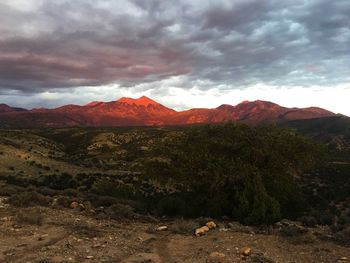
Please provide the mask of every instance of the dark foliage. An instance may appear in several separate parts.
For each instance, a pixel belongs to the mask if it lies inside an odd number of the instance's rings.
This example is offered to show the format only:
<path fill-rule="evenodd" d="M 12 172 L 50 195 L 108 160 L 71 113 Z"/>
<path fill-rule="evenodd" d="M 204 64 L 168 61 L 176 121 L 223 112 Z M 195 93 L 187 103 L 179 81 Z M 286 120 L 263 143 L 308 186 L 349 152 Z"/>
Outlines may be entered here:
<path fill-rule="evenodd" d="M 301 170 L 310 168 L 318 162 L 323 152 L 322 147 L 314 142 L 289 130 L 272 127 L 252 127 L 230 123 L 219 125 L 213 125 L 193 127 L 161 140 L 156 144 L 152 151 L 152 156 L 145 165 L 145 171 L 151 177 L 155 177 L 162 182 L 166 182 L 171 179 L 181 183 L 180 192 L 189 192 L 196 198 L 189 201 L 185 200 L 161 201 L 159 209 L 169 214 L 181 214 L 183 207 L 191 205 L 193 211 L 198 211 L 199 215 L 215 216 L 228 215 L 250 224 L 259 223 L 271 223 L 283 217 L 294 217 L 300 215 L 305 206 L 302 194 L 294 178 Z"/>

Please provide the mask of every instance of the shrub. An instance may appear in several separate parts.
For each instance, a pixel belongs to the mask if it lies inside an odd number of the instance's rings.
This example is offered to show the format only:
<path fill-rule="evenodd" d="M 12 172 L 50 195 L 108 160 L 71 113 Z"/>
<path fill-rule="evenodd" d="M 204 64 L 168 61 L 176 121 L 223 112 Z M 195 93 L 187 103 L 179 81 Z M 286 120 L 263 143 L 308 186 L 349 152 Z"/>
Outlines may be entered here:
<path fill-rule="evenodd" d="M 350 226 L 347 227 L 341 231 L 337 232 L 335 235 L 336 241 L 340 243 L 341 244 L 346 245 L 350 245 Z"/>
<path fill-rule="evenodd" d="M 173 233 L 180 234 L 193 234 L 196 228 L 200 227 L 201 225 L 197 222 L 193 220 L 177 219 L 176 219 L 172 225 L 170 229 Z"/>
<path fill-rule="evenodd" d="M 66 196 L 59 196 L 56 200 L 56 204 L 61 207 L 67 208 L 70 207 L 71 202 L 72 204 L 72 199 Z"/>
<path fill-rule="evenodd" d="M 297 244 L 301 244 L 312 243 L 316 241 L 318 239 L 306 228 L 304 228 L 298 225 L 290 225 L 282 227 L 281 231 L 281 235 L 285 237 L 291 242 Z"/>
<path fill-rule="evenodd" d="M 117 199 L 110 196 L 96 196 L 94 199 L 94 205 L 98 207 L 102 206 L 104 207 L 108 207 L 114 204 L 118 203 L 118 201 Z"/>
<path fill-rule="evenodd" d="M 25 207 L 38 205 L 41 206 L 48 206 L 52 198 L 46 197 L 36 192 L 32 191 L 30 192 L 24 192 L 13 194 L 15 195 L 10 196 L 8 200 L 9 204 L 19 207 Z"/>
<path fill-rule="evenodd" d="M 304 225 L 308 227 L 314 227 L 316 226 L 318 221 L 317 220 L 315 217 L 311 216 L 303 216 L 298 220 Z"/>
<path fill-rule="evenodd" d="M 128 205 L 122 204 L 114 204 L 112 205 L 106 209 L 105 210 L 106 215 L 110 218 L 113 219 L 127 218 L 131 218 L 135 215 L 134 210 L 134 208 Z"/>
<path fill-rule="evenodd" d="M 75 189 L 78 185 L 77 181 L 75 180 L 73 176 L 67 173 L 61 173 L 63 174 L 55 175 L 57 174 L 46 175 L 41 177 L 39 183 L 40 185 L 45 186 L 58 190 L 63 190 L 69 188 Z"/>
<path fill-rule="evenodd" d="M 161 215 L 173 216 L 177 216 L 186 214 L 185 210 L 187 205 L 185 201 L 177 197 L 173 196 L 166 196 L 159 200 L 157 207 L 157 212 Z"/>
<path fill-rule="evenodd" d="M 6 186 L 1 186 L 0 191 L 0 196 L 10 196 L 15 194 L 19 191 L 17 187 L 10 185 L 4 185 Z"/>
<path fill-rule="evenodd" d="M 283 226 L 281 230 L 281 235 L 287 237 L 291 237 L 300 236 L 308 232 L 308 230 L 306 228 L 298 226 L 299 225 L 286 225 L 288 226 Z"/>
<path fill-rule="evenodd" d="M 24 209 L 26 210 L 21 210 L 16 214 L 15 219 L 18 224 L 25 224 L 38 225 L 42 225 L 43 221 L 43 217 L 42 212 L 40 209 Z"/>
<path fill-rule="evenodd" d="M 140 198 L 141 194 L 137 188 L 135 188 L 135 186 L 111 180 L 112 179 L 106 178 L 102 178 L 93 183 L 92 192 L 96 193 L 96 194 L 105 196 L 109 196 L 117 198 L 136 200 L 136 199 Z"/>

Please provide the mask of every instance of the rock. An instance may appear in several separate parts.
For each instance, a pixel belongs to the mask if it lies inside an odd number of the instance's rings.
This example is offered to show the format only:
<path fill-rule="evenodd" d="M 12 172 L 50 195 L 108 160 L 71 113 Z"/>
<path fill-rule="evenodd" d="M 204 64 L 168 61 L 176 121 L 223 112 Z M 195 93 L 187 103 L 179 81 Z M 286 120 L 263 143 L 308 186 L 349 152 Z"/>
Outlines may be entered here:
<path fill-rule="evenodd" d="M 74 201 L 74 202 L 71 203 L 70 206 L 71 209 L 75 209 L 79 207 L 79 203 Z"/>
<path fill-rule="evenodd" d="M 338 262 L 347 262 L 348 260 L 348 258 L 346 257 L 342 257 L 338 259 Z"/>
<path fill-rule="evenodd" d="M 168 229 L 168 227 L 166 226 L 161 226 L 156 229 L 158 231 L 164 231 Z"/>
<path fill-rule="evenodd" d="M 210 221 L 206 223 L 206 225 L 209 229 L 213 229 L 217 227 L 216 223 L 214 221 Z"/>
<path fill-rule="evenodd" d="M 95 244 L 90 247 L 95 248 L 99 248 L 103 246 L 100 244 Z"/>
<path fill-rule="evenodd" d="M 89 256 L 91 255 L 87 256 L 86 255 L 86 259 L 93 259 L 95 257 L 93 256 Z"/>
<path fill-rule="evenodd" d="M 79 204 L 80 211 L 81 209 L 82 211 L 86 209 L 85 208 L 84 204 Z"/>
<path fill-rule="evenodd" d="M 205 233 L 209 231 L 209 227 L 205 226 L 198 228 L 195 230 L 195 235 L 198 236 L 204 235 Z"/>
<path fill-rule="evenodd" d="M 54 207 L 58 207 L 59 206 L 58 203 L 58 198 L 54 198 L 51 205 Z"/>
<path fill-rule="evenodd" d="M 244 247 L 240 249 L 240 254 L 243 256 L 249 256 L 251 253 L 251 248 L 249 247 Z"/>
<path fill-rule="evenodd" d="M 213 252 L 208 256 L 211 258 L 225 258 L 225 254 L 223 253 L 217 252 Z"/>

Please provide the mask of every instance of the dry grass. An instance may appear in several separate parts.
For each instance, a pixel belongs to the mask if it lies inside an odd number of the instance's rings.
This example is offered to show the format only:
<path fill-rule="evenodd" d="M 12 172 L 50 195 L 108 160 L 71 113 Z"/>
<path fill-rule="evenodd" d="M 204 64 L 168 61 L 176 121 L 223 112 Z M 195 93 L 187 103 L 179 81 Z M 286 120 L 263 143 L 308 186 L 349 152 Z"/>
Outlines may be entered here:
<path fill-rule="evenodd" d="M 11 196 L 10 196 L 8 200 L 9 204 L 19 207 L 26 207 L 39 205 L 40 206 L 47 206 L 51 203 L 51 198 L 45 196 L 33 191 L 29 192 L 23 192 L 15 194 Z"/>
<path fill-rule="evenodd" d="M 197 228 L 200 226 L 197 222 L 193 220 L 178 219 L 176 220 L 175 220 L 170 229 L 173 233 L 182 234 L 193 234 L 196 228 Z"/>
<path fill-rule="evenodd" d="M 15 219 L 16 222 L 21 225 L 27 224 L 34 225 L 38 225 L 38 226 L 42 225 L 44 218 L 42 212 L 39 208 L 30 208 L 22 210 L 21 210 L 16 214 Z"/>

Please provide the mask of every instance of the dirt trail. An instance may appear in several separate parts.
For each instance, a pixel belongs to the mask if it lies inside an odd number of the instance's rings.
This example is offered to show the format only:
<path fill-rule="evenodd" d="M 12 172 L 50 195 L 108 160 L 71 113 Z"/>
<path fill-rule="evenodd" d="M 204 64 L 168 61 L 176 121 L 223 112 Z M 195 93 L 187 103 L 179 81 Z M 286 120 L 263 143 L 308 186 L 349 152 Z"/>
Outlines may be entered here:
<path fill-rule="evenodd" d="M 163 263 L 174 263 L 177 261 L 174 261 L 170 254 L 168 246 L 169 242 L 169 234 L 160 234 L 155 244 L 156 250 L 161 259 Z"/>

